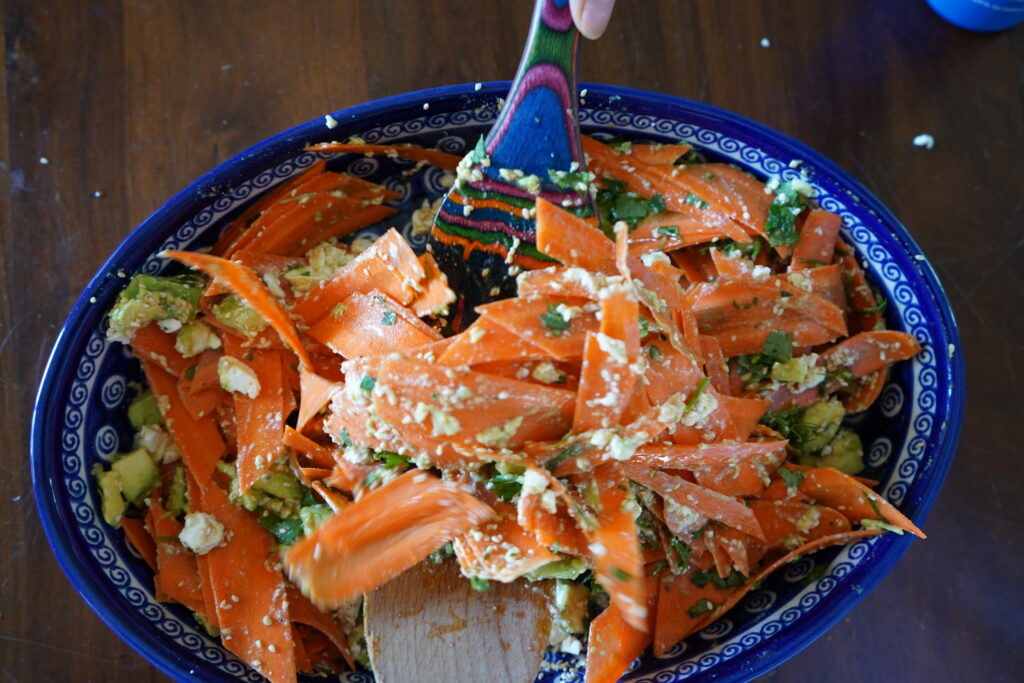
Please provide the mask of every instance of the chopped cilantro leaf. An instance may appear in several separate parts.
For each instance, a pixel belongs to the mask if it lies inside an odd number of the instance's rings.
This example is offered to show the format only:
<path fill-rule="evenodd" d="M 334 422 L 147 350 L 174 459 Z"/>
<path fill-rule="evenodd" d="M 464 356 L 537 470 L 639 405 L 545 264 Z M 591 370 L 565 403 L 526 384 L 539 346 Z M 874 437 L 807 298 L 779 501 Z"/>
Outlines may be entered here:
<path fill-rule="evenodd" d="M 410 459 L 389 451 L 381 451 L 374 454 L 374 457 L 382 462 L 384 469 L 403 469 L 411 465 Z"/>
<path fill-rule="evenodd" d="M 649 355 L 652 360 L 658 360 L 662 358 L 663 354 L 657 346 L 651 345 L 653 346 L 648 347 L 648 351 Z"/>
<path fill-rule="evenodd" d="M 662 236 L 666 236 L 679 237 L 679 227 L 674 225 L 669 226 L 662 226 L 657 229 L 658 234 Z"/>
<path fill-rule="evenodd" d="M 765 233 L 769 238 L 770 246 L 779 246 L 797 243 L 800 235 L 796 229 L 796 218 L 803 209 L 805 203 L 790 183 L 784 183 L 778 187 L 778 192 L 772 204 L 770 205 L 765 225 Z"/>
<path fill-rule="evenodd" d="M 634 192 L 626 191 L 626 182 L 602 177 L 604 188 L 597 193 L 596 203 L 602 226 L 606 233 L 610 234 L 613 225 L 619 221 L 625 221 L 631 230 L 636 227 L 638 222 L 650 215 L 663 212 L 665 207 L 663 198 L 657 194 L 648 199 Z"/>
<path fill-rule="evenodd" d="M 688 205 L 695 206 L 700 209 L 706 209 L 710 207 L 709 203 L 693 193 L 688 193 L 683 202 Z"/>
<path fill-rule="evenodd" d="M 185 374 L 185 378 L 188 380 L 193 380 L 196 372 L 197 365 L 192 365 L 186 369 Z"/>
<path fill-rule="evenodd" d="M 348 432 L 346 428 L 341 427 L 339 431 L 340 438 L 345 446 L 352 447 L 353 443 Z"/>
<path fill-rule="evenodd" d="M 559 336 L 571 327 L 571 323 L 564 318 L 560 312 L 558 312 L 555 306 L 549 302 L 547 305 L 547 313 L 541 314 L 540 318 L 543 325 L 547 330 L 548 335 Z"/>
<path fill-rule="evenodd" d="M 489 581 L 486 579 L 478 577 L 470 577 L 469 581 L 471 586 L 475 591 L 484 592 L 488 591 L 490 587 L 489 585 Z"/>
<path fill-rule="evenodd" d="M 374 389 L 376 382 L 372 376 L 366 375 L 361 380 L 360 385 L 360 389 L 367 391 L 371 391 Z"/>
<path fill-rule="evenodd" d="M 487 154 L 483 136 L 481 134 L 474 149 L 470 154 L 471 160 L 475 163 L 480 163 L 487 158 Z"/>
<path fill-rule="evenodd" d="M 440 564 L 446 557 L 450 557 L 454 555 L 454 550 L 452 544 L 449 542 L 439 549 L 429 554 L 428 559 L 435 564 Z"/>
<path fill-rule="evenodd" d="M 521 491 L 523 483 L 523 479 L 522 475 L 510 474 L 498 474 L 490 479 L 489 484 L 491 488 L 498 497 L 505 502 L 511 502 Z"/>
<path fill-rule="evenodd" d="M 780 476 L 786 484 L 787 488 L 795 489 L 799 487 L 803 482 L 805 478 L 804 472 L 800 470 L 795 470 L 785 467 L 780 467 L 777 471 Z"/>
<path fill-rule="evenodd" d="M 650 331 L 650 322 L 645 318 L 641 316 L 638 320 L 639 333 L 639 337 L 642 339 L 648 335 Z"/>
<path fill-rule="evenodd" d="M 679 558 L 679 563 L 681 571 L 686 571 L 688 568 L 691 549 L 687 544 L 680 539 L 672 535 L 669 540 L 671 548 L 675 551 Z"/>
<path fill-rule="evenodd" d="M 543 465 L 549 472 L 553 472 L 566 460 L 581 454 L 583 450 L 583 446 L 578 443 L 571 443 L 564 448 Z"/>
<path fill-rule="evenodd" d="M 664 199 L 661 194 L 655 192 L 650 199 L 649 203 L 653 213 L 663 213 L 666 209 Z"/>
<path fill-rule="evenodd" d="M 393 311 L 388 310 L 383 313 L 381 321 L 382 324 L 390 326 L 395 324 L 397 320 L 397 314 Z"/>
<path fill-rule="evenodd" d="M 787 333 L 776 330 L 772 330 L 768 335 L 762 347 L 762 354 L 765 358 L 774 362 L 786 362 L 792 358 L 793 340 L 792 334 Z"/>
<path fill-rule="evenodd" d="M 709 600 L 705 598 L 701 598 L 691 607 L 687 609 L 687 614 L 693 618 L 699 617 L 712 611 L 716 606 Z"/>
<path fill-rule="evenodd" d="M 548 170 L 548 174 L 553 183 L 558 187 L 562 189 L 571 189 L 575 190 L 579 184 L 588 185 L 593 177 L 593 175 L 587 171 L 568 171 Z"/>

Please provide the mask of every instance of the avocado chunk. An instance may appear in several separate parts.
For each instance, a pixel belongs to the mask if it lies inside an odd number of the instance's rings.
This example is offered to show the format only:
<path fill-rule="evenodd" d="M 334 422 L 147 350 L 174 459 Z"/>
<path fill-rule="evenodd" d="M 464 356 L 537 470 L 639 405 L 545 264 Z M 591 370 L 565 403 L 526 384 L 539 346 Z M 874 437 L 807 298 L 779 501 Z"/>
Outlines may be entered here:
<path fill-rule="evenodd" d="M 122 494 L 123 485 L 120 474 L 114 471 L 104 470 L 101 464 L 97 463 L 92 469 L 92 473 L 96 478 L 101 499 L 101 511 L 105 522 L 115 527 L 120 525 L 120 520 L 127 508 L 127 504 Z"/>
<path fill-rule="evenodd" d="M 136 430 L 145 425 L 159 425 L 163 424 L 163 418 L 158 406 L 155 395 L 148 388 L 133 399 L 128 408 L 128 417 L 131 424 Z"/>
<path fill-rule="evenodd" d="M 166 495 L 164 506 L 167 513 L 174 517 L 179 517 L 181 514 L 189 512 L 189 505 L 187 497 L 187 486 L 184 467 L 179 465 L 174 468 L 171 482 Z"/>
<path fill-rule="evenodd" d="M 253 484 L 252 488 L 284 501 L 301 501 L 307 489 L 301 485 L 297 478 L 289 472 L 277 470 L 271 470 L 265 474 Z"/>
<path fill-rule="evenodd" d="M 145 449 L 139 448 L 119 457 L 111 463 L 111 471 L 119 475 L 122 485 L 122 494 L 127 501 L 134 504 L 140 503 L 144 497 L 159 481 L 159 471 Z"/>
<path fill-rule="evenodd" d="M 247 337 L 252 338 L 261 332 L 268 324 L 266 320 L 240 297 L 233 293 L 227 295 L 219 302 L 211 307 L 211 311 L 218 321 L 239 331 Z"/>
<path fill-rule="evenodd" d="M 126 288 L 120 294 L 108 317 L 109 323 L 108 336 L 111 340 L 126 342 L 130 340 L 136 330 L 154 321 L 168 321 L 167 326 L 177 329 L 194 319 L 197 314 L 204 284 L 203 278 L 188 274 L 170 277 L 163 277 L 139 274 L 133 277 Z"/>
<path fill-rule="evenodd" d="M 333 515 L 331 508 L 325 504 L 318 503 L 301 508 L 299 512 L 300 518 L 302 522 L 303 535 L 309 535 L 314 531 L 325 521 Z"/>
<path fill-rule="evenodd" d="M 527 578 L 531 580 L 554 579 L 571 580 L 576 578 L 582 574 L 587 569 L 586 564 L 583 558 L 571 557 L 550 562 L 527 574 Z"/>
<path fill-rule="evenodd" d="M 832 441 L 838 432 L 842 421 L 845 416 L 845 409 L 839 401 L 833 398 L 816 402 L 804 411 L 801 420 L 805 435 L 800 450 L 804 453 L 815 453 L 819 451 Z"/>
<path fill-rule="evenodd" d="M 822 449 L 819 455 L 802 456 L 799 464 L 816 467 L 831 467 L 851 475 L 859 474 L 864 468 L 862 443 L 857 433 L 848 428 L 842 428 L 831 442 Z"/>

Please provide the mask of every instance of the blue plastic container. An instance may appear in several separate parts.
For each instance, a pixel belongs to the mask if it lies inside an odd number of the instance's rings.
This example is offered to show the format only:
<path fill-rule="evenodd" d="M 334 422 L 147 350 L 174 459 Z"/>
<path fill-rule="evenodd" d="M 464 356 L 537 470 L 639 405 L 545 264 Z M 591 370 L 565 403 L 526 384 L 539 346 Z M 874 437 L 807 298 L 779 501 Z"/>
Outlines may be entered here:
<path fill-rule="evenodd" d="M 974 31 L 990 32 L 1008 29 L 1024 21 L 1024 0 L 928 0 L 929 4 L 941 17 L 959 27 Z"/>

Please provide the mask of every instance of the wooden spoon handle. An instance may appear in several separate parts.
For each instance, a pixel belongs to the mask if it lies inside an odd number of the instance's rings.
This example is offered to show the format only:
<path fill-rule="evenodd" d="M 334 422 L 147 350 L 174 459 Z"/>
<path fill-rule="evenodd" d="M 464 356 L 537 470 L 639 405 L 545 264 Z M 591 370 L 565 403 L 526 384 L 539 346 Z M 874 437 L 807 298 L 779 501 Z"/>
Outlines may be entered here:
<path fill-rule="evenodd" d="M 546 179 L 549 170 L 569 170 L 573 160 L 583 167 L 583 153 L 577 124 L 578 109 L 576 93 L 579 34 L 574 25 L 567 0 L 536 0 L 530 31 L 506 104 L 486 139 L 486 150 L 498 168 L 514 168 Z"/>

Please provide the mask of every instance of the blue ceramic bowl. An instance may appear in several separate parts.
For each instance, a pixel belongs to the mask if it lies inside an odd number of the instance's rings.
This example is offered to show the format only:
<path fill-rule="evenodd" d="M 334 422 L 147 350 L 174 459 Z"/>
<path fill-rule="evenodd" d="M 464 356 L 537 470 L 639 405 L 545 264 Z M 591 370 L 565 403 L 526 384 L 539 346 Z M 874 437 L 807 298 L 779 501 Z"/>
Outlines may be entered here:
<path fill-rule="evenodd" d="M 497 99 L 507 92 L 508 83 L 494 83 L 477 90 L 471 85 L 446 87 L 387 98 L 334 113 L 338 126 L 328 130 L 322 118 L 303 124 L 254 146 L 195 181 L 134 230 L 105 262 L 76 303 L 55 344 L 36 401 L 31 441 L 33 485 L 40 515 L 56 556 L 77 590 L 113 630 L 159 669 L 178 680 L 263 680 L 201 631 L 184 608 L 155 602 L 149 569 L 125 545 L 122 533 L 103 524 L 90 471 L 92 464 L 130 446 L 131 432 L 124 412 L 130 384 L 141 377 L 136 363 L 121 345 L 106 342 L 103 317 L 131 273 L 161 273 L 168 264 L 153 256 L 164 249 L 194 249 L 211 244 L 225 224 L 257 196 L 320 158 L 302 149 L 307 144 L 359 135 L 369 142 L 416 142 L 462 155 L 495 120 Z M 930 265 L 905 229 L 868 191 L 841 169 L 804 145 L 740 116 L 688 100 L 610 86 L 590 85 L 580 111 L 583 128 L 590 133 L 624 135 L 640 141 L 690 141 L 713 159 L 734 163 L 759 176 L 798 177 L 790 162 L 801 161 L 823 207 L 842 216 L 844 237 L 854 245 L 873 282 L 888 297 L 887 325 L 913 333 L 924 345 L 918 357 L 897 367 L 874 408 L 859 420 L 870 477 L 880 479 L 885 496 L 919 525 L 934 502 L 949 467 L 960 430 L 964 392 L 964 374 L 957 332 L 948 301 Z M 676 646 L 666 658 L 641 657 L 629 679 L 665 682 L 706 675 L 720 680 L 746 680 L 771 669 L 802 649 L 848 612 L 893 566 L 912 541 L 892 534 L 802 559 L 774 575 L 723 618 Z M 401 194 L 403 211 L 390 220 L 417 247 L 426 237 L 411 235 L 410 215 L 422 198 L 443 194 L 442 172 L 429 168 L 405 177 L 411 164 L 390 159 L 341 156 L 330 162 L 339 169 L 383 183 Z M 373 676 L 357 672 L 343 680 L 368 682 Z M 542 680 L 558 681 L 558 672 L 547 672 Z"/>

